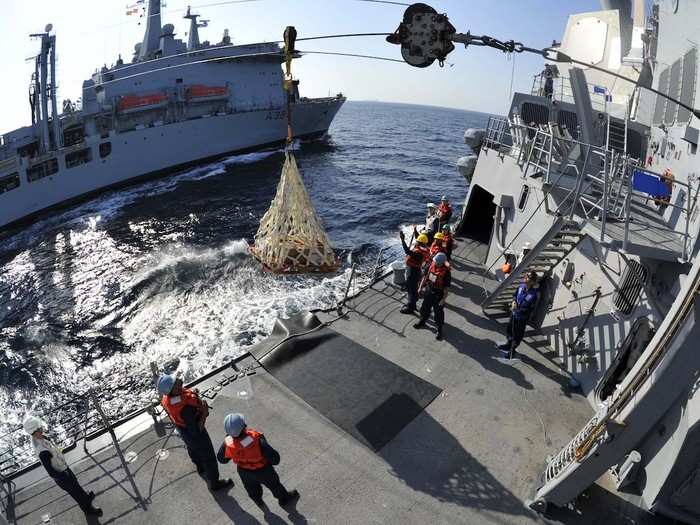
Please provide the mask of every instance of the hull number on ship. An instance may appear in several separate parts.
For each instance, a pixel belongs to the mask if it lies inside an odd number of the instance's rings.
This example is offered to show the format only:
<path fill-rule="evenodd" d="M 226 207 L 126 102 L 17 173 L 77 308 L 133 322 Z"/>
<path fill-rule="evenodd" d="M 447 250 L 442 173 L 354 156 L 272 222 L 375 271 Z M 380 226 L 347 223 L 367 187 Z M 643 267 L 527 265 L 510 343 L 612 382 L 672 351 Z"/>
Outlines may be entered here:
<path fill-rule="evenodd" d="M 268 112 L 265 118 L 265 120 L 281 120 L 286 118 L 286 112 L 285 110 L 281 110 L 279 111 L 272 111 Z"/>

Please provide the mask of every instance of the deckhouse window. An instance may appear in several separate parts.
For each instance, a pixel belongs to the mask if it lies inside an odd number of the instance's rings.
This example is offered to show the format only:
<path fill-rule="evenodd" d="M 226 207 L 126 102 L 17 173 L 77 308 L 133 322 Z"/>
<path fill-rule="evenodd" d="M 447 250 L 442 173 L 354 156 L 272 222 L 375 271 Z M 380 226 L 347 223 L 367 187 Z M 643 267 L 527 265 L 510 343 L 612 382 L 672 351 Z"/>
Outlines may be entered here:
<path fill-rule="evenodd" d="M 54 174 L 58 172 L 58 162 L 56 158 L 51 158 L 46 161 L 36 164 L 31 167 L 27 169 L 27 178 L 29 182 L 33 182 L 40 179 Z"/>
<path fill-rule="evenodd" d="M 99 150 L 100 158 L 105 158 L 110 155 L 112 147 L 111 146 L 111 142 L 104 142 L 99 145 Z"/>
<path fill-rule="evenodd" d="M 89 148 L 85 148 L 65 155 L 66 168 L 72 168 L 89 162 L 92 160 L 91 149 Z"/>
<path fill-rule="evenodd" d="M 20 183 L 20 179 L 19 174 L 16 172 L 9 175 L 4 176 L 0 177 L 0 194 L 7 192 L 19 187 Z"/>

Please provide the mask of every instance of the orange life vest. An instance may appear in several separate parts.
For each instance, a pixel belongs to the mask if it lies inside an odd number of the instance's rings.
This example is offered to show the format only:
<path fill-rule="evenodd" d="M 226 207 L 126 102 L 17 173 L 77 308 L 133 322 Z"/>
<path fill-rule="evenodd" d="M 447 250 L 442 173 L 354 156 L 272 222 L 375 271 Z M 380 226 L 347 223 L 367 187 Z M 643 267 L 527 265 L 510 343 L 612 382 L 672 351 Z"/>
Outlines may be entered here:
<path fill-rule="evenodd" d="M 445 288 L 445 277 L 449 274 L 450 270 L 450 264 L 447 262 L 441 266 L 437 266 L 434 261 L 430 267 L 427 276 L 427 281 L 430 285 L 433 288 L 441 290 Z"/>
<path fill-rule="evenodd" d="M 438 208 L 438 213 L 440 220 L 444 221 L 447 216 L 451 215 L 452 211 L 452 206 L 448 203 L 441 202 Z"/>
<path fill-rule="evenodd" d="M 172 422 L 179 427 L 186 427 L 186 424 L 181 415 L 183 409 L 187 406 L 191 406 L 196 408 L 198 412 L 202 412 L 202 403 L 197 394 L 193 391 L 189 389 L 183 388 L 179 396 L 175 396 L 165 395 L 162 397 L 161 404 L 168 414 Z"/>
<path fill-rule="evenodd" d="M 260 441 L 262 434 L 254 430 L 246 428 L 242 437 L 235 437 L 227 436 L 224 442 L 225 446 L 224 457 L 231 459 L 238 467 L 248 470 L 257 470 L 267 466 L 267 461 L 262 452 Z"/>
<path fill-rule="evenodd" d="M 429 250 L 425 247 L 421 245 L 416 245 L 413 249 L 413 253 L 417 252 L 421 254 L 421 260 L 417 261 L 409 255 L 406 256 L 406 265 L 410 267 L 417 268 L 421 268 L 430 256 Z"/>
<path fill-rule="evenodd" d="M 430 256 L 431 258 L 438 253 L 443 252 L 441 253 L 446 253 L 446 249 L 445 245 L 441 242 L 435 241 L 432 245 L 430 249 Z"/>

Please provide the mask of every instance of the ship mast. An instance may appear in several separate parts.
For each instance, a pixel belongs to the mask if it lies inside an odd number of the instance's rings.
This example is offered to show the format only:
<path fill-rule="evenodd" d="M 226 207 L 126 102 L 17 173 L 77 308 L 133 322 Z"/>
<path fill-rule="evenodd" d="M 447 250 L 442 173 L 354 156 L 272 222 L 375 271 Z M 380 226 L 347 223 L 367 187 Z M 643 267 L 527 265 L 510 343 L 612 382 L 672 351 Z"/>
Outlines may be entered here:
<path fill-rule="evenodd" d="M 190 24 L 187 47 L 188 51 L 192 51 L 198 49 L 200 45 L 198 30 L 199 26 L 198 27 L 197 19 L 200 15 L 195 14 L 191 14 L 190 6 L 188 6 L 186 15 L 183 17 L 190 20 Z"/>
<path fill-rule="evenodd" d="M 47 24 L 44 33 L 30 34 L 31 37 L 41 39 L 40 53 L 35 59 L 34 90 L 33 94 L 30 93 L 33 114 L 32 119 L 38 126 L 38 133 L 40 140 L 40 151 L 45 153 L 53 149 L 59 149 L 62 145 L 62 136 L 59 116 L 57 108 L 56 51 L 56 35 L 49 35 L 53 25 Z M 52 133 L 49 132 L 49 125 L 50 121 L 52 126 Z M 37 105 L 37 94 L 39 100 Z"/>
<path fill-rule="evenodd" d="M 148 4 L 147 17 L 147 24 L 144 38 L 139 51 L 139 60 L 147 60 L 152 55 L 160 49 L 161 23 L 161 0 L 150 0 Z"/>

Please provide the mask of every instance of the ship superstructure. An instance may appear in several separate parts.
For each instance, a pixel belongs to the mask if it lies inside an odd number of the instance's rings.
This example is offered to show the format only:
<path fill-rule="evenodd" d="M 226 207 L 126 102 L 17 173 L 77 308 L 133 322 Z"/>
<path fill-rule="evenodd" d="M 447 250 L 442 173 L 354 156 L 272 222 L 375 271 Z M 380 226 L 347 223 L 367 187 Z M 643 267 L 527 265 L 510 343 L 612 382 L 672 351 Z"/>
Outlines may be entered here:
<path fill-rule="evenodd" d="M 583 66 L 549 62 L 535 77 L 532 92 L 515 94 L 507 116 L 491 118 L 481 146 L 464 214 L 464 231 L 488 244 L 485 269 L 501 283 L 487 293 L 481 307 L 490 315 L 499 316 L 508 306 L 525 270 L 540 272 L 540 300 L 533 324 L 592 405 L 595 415 L 561 451 L 551 456 L 532 505 L 542 511 L 549 502 L 560 506 L 570 503 L 605 473 L 609 487 L 646 509 L 692 523 L 700 522 L 697 494 L 700 489 L 700 435 L 696 309 L 698 263 L 698 118 L 693 114 L 698 80 L 696 31 L 700 5 L 676 0 L 658 3 L 644 17 L 644 2 L 604 2 L 605 11 L 572 15 L 557 51 L 628 78 L 629 82 Z M 500 271 L 505 262 L 515 265 L 510 273 Z M 661 91 L 666 97 L 648 92 L 645 85 Z"/>
<path fill-rule="evenodd" d="M 64 100 L 60 114 L 56 97 L 56 37 L 48 25 L 45 32 L 33 35 L 41 44 L 30 89 L 31 125 L 5 134 L 0 139 L 0 228 L 30 217 L 47 208 L 82 198 L 103 189 L 231 153 L 265 147 L 282 142 L 286 136 L 286 97 L 281 66 L 284 56 L 278 44 L 233 45 L 227 31 L 218 44 L 200 41 L 198 16 L 189 10 L 185 17 L 190 23 L 187 43 L 177 39 L 172 24 L 161 25 L 160 0 L 149 2 L 144 40 L 136 45 L 131 63 L 127 63 L 120 57 L 112 67 L 103 67 L 84 82 L 80 105 Z M 345 100 L 343 96 L 315 99 L 301 98 L 296 80 L 293 86 L 292 112 L 296 136 L 303 138 L 321 137 Z"/>

